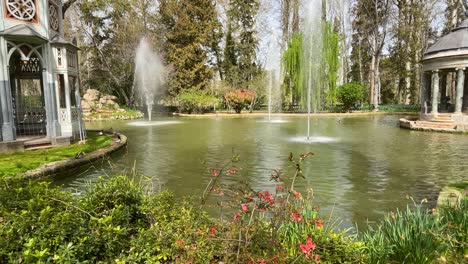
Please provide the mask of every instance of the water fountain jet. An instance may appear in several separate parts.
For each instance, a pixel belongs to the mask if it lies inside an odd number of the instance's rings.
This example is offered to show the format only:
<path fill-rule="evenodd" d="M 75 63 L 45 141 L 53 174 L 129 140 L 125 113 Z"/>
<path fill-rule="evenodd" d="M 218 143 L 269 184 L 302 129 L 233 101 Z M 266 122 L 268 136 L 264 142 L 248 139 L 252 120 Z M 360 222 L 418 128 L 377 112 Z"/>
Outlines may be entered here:
<path fill-rule="evenodd" d="M 316 113 L 320 105 L 321 95 L 320 87 L 321 83 L 321 67 L 323 62 L 322 57 L 322 41 L 323 37 L 322 30 L 322 0 L 310 0 L 307 5 L 306 9 L 304 38 L 303 47 L 304 69 L 304 78 L 307 89 L 307 140 L 310 140 L 311 124 L 310 120 L 312 111 Z"/>
<path fill-rule="evenodd" d="M 161 89 L 165 81 L 166 71 L 164 66 L 160 58 L 153 50 L 149 41 L 144 36 L 140 41 L 140 42 L 136 50 L 135 63 L 134 85 L 141 99 L 146 104 L 148 117 L 150 122 L 152 118 L 152 111 L 155 98 L 157 95 L 162 93 Z"/>

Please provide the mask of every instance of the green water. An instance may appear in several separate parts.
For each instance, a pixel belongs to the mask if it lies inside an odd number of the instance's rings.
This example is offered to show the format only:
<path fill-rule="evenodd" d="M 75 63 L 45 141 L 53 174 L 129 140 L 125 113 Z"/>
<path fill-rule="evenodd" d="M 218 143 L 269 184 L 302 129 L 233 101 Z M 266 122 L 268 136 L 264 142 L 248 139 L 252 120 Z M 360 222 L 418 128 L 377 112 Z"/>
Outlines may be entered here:
<path fill-rule="evenodd" d="M 129 122 L 87 123 L 87 129 L 111 128 L 128 136 L 129 141 L 127 150 L 112 157 L 114 171 L 129 170 L 135 166 L 138 172 L 151 178 L 155 189 L 169 189 L 180 195 L 200 196 L 211 177 L 208 168 L 217 168 L 229 160 L 233 151 L 240 154 L 240 172 L 234 176 L 224 177 L 224 184 L 237 184 L 242 181 L 250 183 L 254 189 L 262 191 L 267 189 L 273 191 L 277 184 L 270 180 L 271 169 L 282 169 L 286 182 L 292 176 L 293 166 L 288 160 L 289 153 L 299 154 L 311 151 L 316 154 L 302 165 L 306 180 L 298 180 L 297 188 L 302 190 L 313 188 L 315 195 L 314 203 L 320 206 L 324 215 L 332 213 L 343 221 L 343 226 L 363 225 L 366 221 L 376 221 L 386 212 L 405 207 L 408 202 L 407 195 L 412 196 L 417 201 L 427 198 L 430 206 L 434 205 L 439 190 L 447 184 L 468 179 L 468 136 L 405 130 L 398 127 L 398 119 L 402 116 L 377 116 L 373 117 L 329 118 L 312 118 L 311 143 L 304 142 L 304 136 L 307 130 L 305 117 L 281 118 L 287 123 L 269 123 L 263 118 L 157 118 L 157 122 L 170 122 L 151 126 L 136 126 Z M 86 183 L 106 174 L 111 174 L 107 160 L 104 164 L 58 181 L 66 187 L 81 190 Z"/>

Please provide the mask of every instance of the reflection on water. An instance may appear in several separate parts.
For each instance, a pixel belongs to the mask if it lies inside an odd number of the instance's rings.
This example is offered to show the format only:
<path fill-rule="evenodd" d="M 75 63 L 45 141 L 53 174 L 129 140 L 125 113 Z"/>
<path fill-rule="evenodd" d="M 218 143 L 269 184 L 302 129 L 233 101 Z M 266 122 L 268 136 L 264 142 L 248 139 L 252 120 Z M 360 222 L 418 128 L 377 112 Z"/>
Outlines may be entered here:
<path fill-rule="evenodd" d="M 305 141 L 306 121 L 305 117 L 284 118 L 289 122 L 272 125 L 261 118 L 182 118 L 160 118 L 154 122 L 165 125 L 135 126 L 135 122 L 112 122 L 87 124 L 87 128 L 99 129 L 111 127 L 129 137 L 128 150 L 113 157 L 115 169 L 130 171 L 134 165 L 138 172 L 152 179 L 154 185 L 173 190 L 176 194 L 200 196 L 210 178 L 209 168 L 218 168 L 231 158 L 233 152 L 240 154 L 241 159 L 239 175 L 224 177 L 224 184 L 237 184 L 241 181 L 248 182 L 257 190 L 274 190 L 276 183 L 269 181 L 272 169 L 282 169 L 284 178 L 289 182 L 295 167 L 288 160 L 289 153 L 300 154 L 313 151 L 314 156 L 301 165 L 306 179 L 298 181 L 297 188 L 304 190 L 313 188 L 316 198 L 325 215 L 330 213 L 341 218 L 344 226 L 352 226 L 357 222 L 361 227 L 364 222 L 378 220 L 383 213 L 403 207 L 409 202 L 405 197 L 409 195 L 417 201 L 428 198 L 432 207 L 441 187 L 447 183 L 466 179 L 468 174 L 466 155 L 468 148 L 468 136 L 419 132 L 400 129 L 397 125 L 399 116 L 377 116 L 375 117 L 325 118 L 312 118 L 312 141 Z M 86 182 L 95 180 L 99 176 L 110 174 L 108 162 L 101 166 L 59 181 L 67 187 L 82 189 Z"/>

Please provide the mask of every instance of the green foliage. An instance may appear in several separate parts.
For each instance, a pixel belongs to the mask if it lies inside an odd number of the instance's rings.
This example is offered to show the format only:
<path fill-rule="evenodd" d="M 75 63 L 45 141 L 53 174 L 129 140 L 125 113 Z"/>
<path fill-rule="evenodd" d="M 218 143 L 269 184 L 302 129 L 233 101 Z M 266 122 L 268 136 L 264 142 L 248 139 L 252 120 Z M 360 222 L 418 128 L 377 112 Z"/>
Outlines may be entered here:
<path fill-rule="evenodd" d="M 303 53 L 302 48 L 303 42 L 303 38 L 301 34 L 295 33 L 293 37 L 288 45 L 288 49 L 283 53 L 282 63 L 283 62 L 285 74 L 285 81 L 284 85 L 285 89 L 285 94 L 290 97 L 289 103 L 291 107 L 299 102 L 301 103 L 302 108 L 306 108 L 306 103 L 304 99 L 306 94 L 303 90 L 304 85 L 303 68 Z"/>
<path fill-rule="evenodd" d="M 364 243 L 342 231 L 338 231 L 334 224 L 322 220 L 312 201 L 312 192 L 304 197 L 294 189 L 294 184 L 301 176 L 301 164 L 311 153 L 300 155 L 297 160 L 291 155 L 289 159 L 296 169 L 289 188 L 282 187 L 280 175 L 272 175 L 272 180 L 279 182 L 275 192 L 255 191 L 246 184 L 236 184 L 235 188 L 221 184 L 221 178 L 225 176 L 234 177 L 237 172 L 237 155 L 222 168 L 210 170 L 211 179 L 202 197 L 202 206 L 196 205 L 192 199 L 181 199 L 168 192 L 156 194 L 143 182 L 123 176 L 101 179 L 81 196 L 74 196 L 44 182 L 23 180 L 18 178 L 2 179 L 0 183 L 0 263 L 226 263 L 315 263 L 429 263 L 444 258 L 450 263 L 463 263 L 466 254 L 468 229 L 468 197 L 455 207 L 442 208 L 436 216 L 428 214 L 420 208 L 388 215 L 376 229 L 371 229 L 362 236 Z M 216 195 L 223 195 L 219 199 L 223 206 L 220 220 L 208 216 L 203 207 L 208 198 Z"/>
<path fill-rule="evenodd" d="M 75 144 L 68 146 L 59 147 L 42 150 L 29 151 L 6 154 L 0 154 L 0 177 L 9 177 L 18 175 L 47 163 L 63 160 L 74 157 L 79 153 L 89 153 L 98 149 L 108 146 L 112 143 L 112 137 L 108 135 L 102 135 L 100 136 L 92 132 L 88 134 L 87 142 L 84 144 Z"/>
<path fill-rule="evenodd" d="M 324 60 L 326 64 L 326 86 L 325 90 L 326 98 L 326 103 L 329 108 L 335 106 L 337 99 L 337 93 L 336 89 L 337 87 L 338 73 L 340 65 L 339 61 L 340 53 L 340 48 L 339 44 L 340 38 L 339 34 L 335 31 L 331 22 L 326 22 L 324 25 L 324 35 L 323 39 L 324 43 L 323 47 L 324 49 Z"/>
<path fill-rule="evenodd" d="M 227 13 L 228 19 L 228 31 L 226 35 L 226 44 L 224 54 L 225 59 L 223 69 L 226 82 L 231 86 L 238 87 L 243 87 L 248 86 L 250 81 L 252 81 L 259 72 L 259 68 L 256 62 L 256 50 L 258 45 L 258 41 L 256 37 L 255 22 L 259 6 L 259 0 L 233 0 L 229 2 L 229 9 Z"/>
<path fill-rule="evenodd" d="M 448 205 L 444 207 L 440 208 L 439 215 L 440 220 L 441 218 L 441 224 L 446 227 L 446 233 L 449 234 L 445 236 L 441 236 L 441 239 L 445 239 L 446 242 L 449 243 L 450 247 L 449 257 L 453 259 L 453 263 L 458 261 L 462 263 L 463 256 L 468 256 L 468 197 L 464 196 L 457 204 Z M 466 182 L 465 187 L 466 189 Z"/>
<path fill-rule="evenodd" d="M 213 107 L 218 104 L 218 99 L 214 96 L 202 91 L 192 90 L 187 90 L 179 95 L 177 98 L 179 106 L 179 112 L 184 113 L 197 113 L 202 114 L 207 112 L 212 111 Z"/>
<path fill-rule="evenodd" d="M 0 190 L 0 249 L 0 263 L 44 263 L 48 262 L 71 263 L 83 263 L 114 262 L 119 259 L 128 263 L 143 262 L 147 261 L 151 263 L 194 260 L 198 263 L 204 263 L 213 258 L 214 246 L 208 239 L 211 223 L 209 219 L 189 202 L 185 201 L 178 202 L 173 195 L 166 193 L 155 195 L 145 193 L 145 186 L 126 177 L 121 176 L 106 180 L 102 180 L 94 186 L 82 197 L 74 197 L 67 193 L 51 187 L 46 183 L 35 181 L 26 182 L 16 179 L 3 181 Z"/>
<path fill-rule="evenodd" d="M 229 105 L 234 109 L 236 113 L 241 113 L 242 109 L 250 105 L 252 101 L 255 97 L 255 93 L 251 91 L 243 89 L 237 89 L 237 90 L 229 92 L 225 95 L 225 97 Z"/>
<path fill-rule="evenodd" d="M 150 14 L 149 7 L 141 4 L 141 1 L 131 0 L 117 0 L 113 1 L 105 0 L 84 0 L 78 4 L 80 21 L 77 28 L 73 26 L 75 30 L 69 38 L 75 38 L 83 42 L 78 46 L 82 47 L 82 52 L 86 54 L 81 58 L 86 58 L 85 63 L 82 63 L 80 69 L 87 73 L 81 75 L 84 85 L 118 97 L 121 102 L 129 106 L 133 106 L 134 102 L 133 78 L 134 70 L 134 52 L 129 52 L 137 46 L 140 39 L 147 32 L 147 28 L 150 25 L 151 17 L 154 21 L 154 14 Z M 134 18 L 141 18 L 141 16 L 146 16 L 146 20 Z M 129 19 L 134 22 L 128 23 Z"/>
<path fill-rule="evenodd" d="M 349 111 L 353 106 L 354 104 L 359 102 L 359 101 L 363 100 L 365 93 L 365 91 L 361 84 L 353 83 L 348 83 L 341 86 L 339 87 L 337 91 L 337 97 L 340 102 L 343 103 L 345 110 Z"/>
<path fill-rule="evenodd" d="M 447 242 L 451 240 L 452 234 L 447 232 L 447 225 L 443 216 L 438 216 L 430 215 L 418 205 L 415 210 L 411 210 L 408 206 L 405 212 L 397 211 L 386 216 L 376 229 L 372 228 L 364 234 L 363 238 L 367 246 L 367 252 L 372 263 L 387 263 L 391 262 L 406 263 L 432 263 L 437 259 L 445 254 L 451 248 Z M 463 228 L 466 228 L 466 220 L 464 226 L 459 226 L 455 229 L 463 233 Z M 458 215 L 462 216 L 464 212 L 458 211 Z M 463 220 L 456 223 L 462 224 Z"/>

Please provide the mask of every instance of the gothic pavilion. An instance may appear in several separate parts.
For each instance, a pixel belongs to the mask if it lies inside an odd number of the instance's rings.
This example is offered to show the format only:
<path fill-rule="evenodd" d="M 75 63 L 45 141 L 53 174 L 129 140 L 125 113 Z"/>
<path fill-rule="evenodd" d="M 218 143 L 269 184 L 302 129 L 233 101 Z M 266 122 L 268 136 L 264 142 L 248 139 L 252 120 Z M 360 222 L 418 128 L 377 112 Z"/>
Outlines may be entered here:
<path fill-rule="evenodd" d="M 73 44 L 65 40 L 62 13 L 62 0 L 2 0 L 0 8 L 0 134 L 0 143 L 19 141 L 23 138 L 41 137 L 47 139 L 53 144 L 65 144 L 80 138 L 81 119 L 79 93 L 78 56 L 78 48 Z"/>

